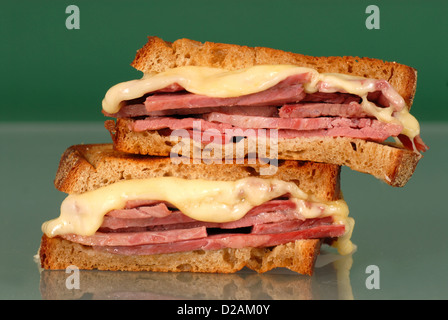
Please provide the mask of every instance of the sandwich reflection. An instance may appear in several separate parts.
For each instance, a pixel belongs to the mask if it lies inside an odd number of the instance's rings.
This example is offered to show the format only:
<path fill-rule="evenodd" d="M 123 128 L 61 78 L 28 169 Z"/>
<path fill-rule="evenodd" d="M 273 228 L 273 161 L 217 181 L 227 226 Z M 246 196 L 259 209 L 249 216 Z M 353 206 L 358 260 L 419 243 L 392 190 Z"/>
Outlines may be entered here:
<path fill-rule="evenodd" d="M 78 299 L 101 300 L 241 300 L 342 300 L 353 299 L 350 281 L 350 270 L 352 263 L 352 255 L 342 256 L 335 254 L 322 252 L 317 260 L 314 275 L 310 277 L 298 274 L 285 269 L 278 269 L 260 274 L 246 268 L 234 274 L 176 273 L 137 272 L 123 272 L 88 270 L 79 270 L 79 290 L 66 285 L 70 274 L 63 270 L 42 270 L 40 274 L 40 290 L 43 300 L 74 300 Z"/>

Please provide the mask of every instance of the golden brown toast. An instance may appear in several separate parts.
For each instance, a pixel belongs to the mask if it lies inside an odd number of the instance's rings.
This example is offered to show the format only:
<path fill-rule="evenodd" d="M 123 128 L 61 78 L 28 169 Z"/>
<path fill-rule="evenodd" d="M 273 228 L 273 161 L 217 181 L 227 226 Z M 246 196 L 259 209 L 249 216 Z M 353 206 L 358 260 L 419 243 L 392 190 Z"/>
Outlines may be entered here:
<path fill-rule="evenodd" d="M 248 177 L 275 178 L 286 181 L 294 181 L 300 189 L 322 201 L 331 201 L 340 199 L 340 167 L 336 165 L 299 161 L 279 161 L 276 172 L 272 175 L 260 175 L 260 169 L 267 165 L 257 162 L 253 164 L 245 163 L 220 163 L 216 164 L 196 163 L 173 163 L 169 157 L 151 157 L 129 154 L 114 150 L 112 144 L 93 144 L 89 145 L 77 145 L 69 147 L 62 156 L 55 180 L 55 185 L 58 190 L 67 193 L 81 193 L 99 188 L 121 180 L 138 179 L 167 176 L 190 179 L 220 180 L 225 181 L 236 180 Z"/>
<path fill-rule="evenodd" d="M 40 250 L 41 266 L 46 269 L 64 269 L 71 265 L 75 265 L 80 269 L 88 270 L 92 269 L 118 271 L 192 272 L 223 273 L 233 273 L 247 267 L 260 273 L 279 267 L 284 267 L 302 274 L 312 275 L 315 261 L 320 251 L 321 241 L 317 239 L 301 240 L 268 248 L 246 248 L 236 249 L 202 250 L 164 254 L 129 256 L 97 251 L 91 247 L 85 246 L 56 237 L 52 238 L 43 235 Z"/>
<path fill-rule="evenodd" d="M 388 184 L 395 187 L 403 187 L 412 176 L 422 155 L 418 153 L 391 145 L 377 143 L 364 140 L 342 137 L 316 137 L 306 138 L 300 137 L 289 139 L 278 139 L 277 151 L 278 159 L 312 161 L 347 166 L 356 171 L 367 173 Z M 130 124 L 135 120 L 119 118 L 115 121 L 110 119 L 104 124 L 111 134 L 116 149 L 125 152 L 139 154 L 163 156 L 169 156 L 172 149 L 180 140 L 172 140 L 170 136 L 163 135 L 156 131 L 149 131 L 137 132 L 130 130 Z M 244 151 L 244 155 L 248 155 L 251 146 L 257 145 L 257 140 L 252 141 L 250 137 L 246 137 L 237 143 L 233 143 L 234 147 Z M 182 155 L 192 157 L 194 148 L 200 148 L 203 156 L 208 154 L 202 151 L 209 145 L 194 142 L 193 139 L 189 139 L 190 145 L 190 154 Z M 225 145 L 220 145 L 222 158 L 227 158 Z M 270 142 L 266 144 L 266 154 L 270 155 Z M 237 153 L 232 151 L 230 157 Z"/>
<path fill-rule="evenodd" d="M 340 167 L 336 165 L 295 161 L 280 161 L 276 172 L 269 176 L 260 175 L 260 169 L 266 165 L 261 163 L 207 164 L 203 163 L 195 164 L 173 164 L 169 157 L 154 157 L 135 155 L 114 151 L 112 144 L 73 145 L 62 154 L 54 185 L 61 191 L 68 193 L 84 193 L 123 180 L 167 176 L 172 176 L 190 179 L 233 180 L 254 176 L 262 178 L 275 178 L 296 183 L 304 191 L 323 201 L 341 200 L 340 183 Z M 39 252 L 42 267 L 46 269 L 63 269 L 73 264 L 82 269 L 178 272 L 182 271 L 232 273 L 247 267 L 258 272 L 265 272 L 277 267 L 284 267 L 303 274 L 312 274 L 315 260 L 320 251 L 321 239 L 299 240 L 267 248 L 251 248 L 208 250 L 202 250 L 165 254 L 129 256 L 110 253 L 96 250 L 92 247 L 86 246 L 56 237 L 51 238 L 43 235 Z"/>
<path fill-rule="evenodd" d="M 166 71 L 168 69 L 183 66 L 199 66 L 216 67 L 231 70 L 235 70 L 263 64 L 288 64 L 311 68 L 321 73 L 339 73 L 370 78 L 387 80 L 404 99 L 410 108 L 415 94 L 417 81 L 417 72 L 414 68 L 394 62 L 389 62 L 378 59 L 348 56 L 340 57 L 316 57 L 263 47 L 252 47 L 230 44 L 207 42 L 203 43 L 188 39 L 179 39 L 173 42 L 166 41 L 154 36 L 150 36 L 147 43 L 138 51 L 134 60 L 131 65 L 138 70 L 145 73 Z"/>
<path fill-rule="evenodd" d="M 263 64 L 289 64 L 312 68 L 323 73 L 339 73 L 370 78 L 387 80 L 404 99 L 409 109 L 412 104 L 416 89 L 417 73 L 414 68 L 394 62 L 383 61 L 378 59 L 354 57 L 317 57 L 262 47 L 255 47 L 209 42 L 200 42 L 188 39 L 180 39 L 173 42 L 165 41 L 157 37 L 148 37 L 148 41 L 137 53 L 131 66 L 145 73 L 156 73 L 183 66 L 200 66 L 217 67 L 229 70 L 235 70 Z M 401 146 L 389 143 L 380 143 L 359 139 L 343 137 L 320 137 L 302 138 L 278 139 L 278 159 L 323 162 L 346 166 L 354 170 L 369 174 L 394 187 L 402 187 L 409 181 L 422 155 L 418 152 L 414 152 Z M 177 142 L 156 130 L 137 132 L 131 129 L 135 120 L 128 118 L 118 118 L 115 122 L 111 120 L 105 121 L 105 126 L 111 134 L 116 149 L 124 152 L 147 155 L 168 156 Z M 183 156 L 192 156 L 193 148 L 204 150 L 207 144 L 199 144 L 190 139 L 191 153 Z M 248 146 L 252 140 L 244 137 L 239 145 L 243 145 L 245 156 L 249 153 Z M 230 156 L 224 152 L 226 146 L 222 146 L 222 158 Z"/>

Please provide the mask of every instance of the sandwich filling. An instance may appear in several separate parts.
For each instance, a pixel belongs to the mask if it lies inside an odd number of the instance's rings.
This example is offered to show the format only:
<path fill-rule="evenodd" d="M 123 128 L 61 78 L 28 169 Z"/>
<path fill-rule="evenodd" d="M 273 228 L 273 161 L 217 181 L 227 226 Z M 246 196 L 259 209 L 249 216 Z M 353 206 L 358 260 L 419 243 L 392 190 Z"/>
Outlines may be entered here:
<path fill-rule="evenodd" d="M 418 121 L 411 115 L 404 100 L 386 80 L 378 80 L 333 73 L 320 73 L 313 69 L 287 65 L 257 65 L 242 70 L 232 71 L 216 68 L 193 66 L 177 67 L 161 73 L 146 74 L 140 79 L 120 83 L 109 89 L 103 100 L 103 113 L 107 116 L 118 118 L 134 118 L 130 129 L 137 132 L 144 131 L 159 131 L 164 136 L 177 129 L 188 130 L 192 138 L 194 131 L 205 131 L 209 129 L 222 134 L 222 142 L 227 143 L 233 140 L 230 132 L 235 131 L 239 137 L 245 129 L 277 129 L 279 139 L 321 136 L 358 138 L 382 143 L 391 137 L 401 146 L 419 152 L 427 151 L 427 147 L 420 137 L 420 129 Z M 207 135 L 201 135 L 202 139 L 207 139 Z"/>
<path fill-rule="evenodd" d="M 295 183 L 275 179 L 247 178 L 234 181 L 221 181 L 193 180 L 170 177 L 126 180 L 80 194 L 71 194 L 62 202 L 60 217 L 43 223 L 42 230 L 49 237 L 59 236 L 67 240 L 117 254 L 136 255 L 167 253 L 197 250 L 215 250 L 225 248 L 270 247 L 302 239 L 325 239 L 337 248 L 342 255 L 352 252 L 354 247 L 350 240 L 354 222 L 348 215 L 348 208 L 344 200 L 328 201 L 320 201 L 300 190 Z"/>

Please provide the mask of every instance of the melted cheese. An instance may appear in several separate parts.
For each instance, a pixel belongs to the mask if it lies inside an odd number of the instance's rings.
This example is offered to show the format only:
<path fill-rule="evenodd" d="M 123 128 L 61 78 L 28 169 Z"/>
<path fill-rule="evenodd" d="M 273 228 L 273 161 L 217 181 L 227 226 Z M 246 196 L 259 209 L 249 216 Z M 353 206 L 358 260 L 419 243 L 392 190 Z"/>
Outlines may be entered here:
<path fill-rule="evenodd" d="M 191 180 L 172 177 L 161 177 L 146 179 L 124 180 L 95 190 L 80 194 L 71 194 L 62 202 L 60 216 L 43 224 L 42 231 L 49 237 L 66 234 L 75 234 L 85 236 L 93 235 L 101 225 L 104 217 L 111 210 L 124 208 L 127 201 L 132 200 L 154 200 L 167 201 L 175 206 L 186 215 L 196 220 L 210 222 L 226 222 L 235 221 L 241 218 L 251 209 L 255 207 L 285 194 L 290 194 L 292 199 L 297 205 L 297 212 L 304 218 L 314 218 L 332 215 L 335 222 L 346 225 L 346 232 L 341 247 L 341 253 L 349 253 L 351 247 L 353 246 L 350 241 L 352 226 L 348 217 L 348 207 L 344 200 L 333 201 L 328 203 L 314 202 L 313 198 L 299 189 L 295 183 L 274 179 L 248 178 L 232 181 Z"/>
<path fill-rule="evenodd" d="M 367 99 L 367 94 L 378 90 L 375 86 L 378 80 L 335 73 L 320 73 L 313 69 L 288 65 L 257 65 L 244 69 L 232 71 L 216 68 L 196 66 L 187 66 L 170 69 L 161 73 L 146 74 L 140 79 L 120 83 L 109 89 L 104 98 L 102 104 L 103 110 L 109 114 L 113 114 L 119 111 L 126 101 L 142 97 L 146 94 L 162 89 L 176 82 L 190 92 L 213 97 L 235 97 L 260 92 L 274 86 L 292 75 L 309 74 L 309 81 L 304 84 L 304 89 L 306 93 L 323 92 L 344 92 L 357 95 L 362 98 L 361 106 L 365 112 L 375 117 L 380 121 L 402 125 L 402 134 L 407 135 L 412 141 L 420 132 L 419 123 L 408 111 L 403 98 L 388 84 L 382 91 L 391 104 L 388 108 L 378 107 Z M 394 113 L 394 107 L 401 111 Z"/>

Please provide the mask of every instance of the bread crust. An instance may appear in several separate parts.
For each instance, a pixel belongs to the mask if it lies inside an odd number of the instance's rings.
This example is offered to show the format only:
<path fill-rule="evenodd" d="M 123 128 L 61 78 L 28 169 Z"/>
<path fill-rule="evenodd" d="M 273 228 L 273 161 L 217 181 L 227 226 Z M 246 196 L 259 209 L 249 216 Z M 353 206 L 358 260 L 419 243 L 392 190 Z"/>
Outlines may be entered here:
<path fill-rule="evenodd" d="M 183 66 L 204 66 L 221 68 L 229 70 L 236 70 L 256 65 L 271 64 L 288 64 L 312 68 L 322 73 L 340 73 L 369 78 L 387 80 L 404 99 L 410 109 L 413 102 L 417 83 L 417 72 L 414 68 L 395 62 L 390 62 L 372 58 L 348 56 L 338 57 L 334 56 L 326 57 L 319 57 L 300 54 L 264 47 L 252 47 L 230 44 L 207 42 L 203 43 L 185 38 L 170 42 L 166 41 L 154 36 L 149 36 L 146 44 L 138 51 L 131 65 L 138 70 L 145 73 L 162 72 L 172 68 Z"/>
<path fill-rule="evenodd" d="M 119 255 L 96 250 L 92 247 L 86 246 L 56 237 L 50 238 L 43 234 L 39 253 L 41 265 L 43 269 L 64 269 L 71 265 L 84 269 L 136 271 L 231 273 L 238 271 L 245 267 L 262 273 L 278 267 L 284 267 L 301 274 L 312 275 L 315 261 L 319 253 L 321 243 L 320 239 L 301 240 L 267 248 L 250 248 L 211 250 L 199 250 L 166 254 L 134 256 Z M 125 179 L 134 179 L 168 175 L 192 179 L 198 178 L 202 179 L 233 180 L 258 175 L 263 164 L 203 164 L 172 164 L 170 157 L 153 157 L 128 154 L 114 150 L 112 144 L 71 145 L 62 156 L 54 184 L 59 190 L 69 193 L 83 193 Z M 338 200 L 342 197 L 340 190 L 340 167 L 335 165 L 295 161 L 280 161 L 276 172 L 272 177 L 288 181 L 293 181 L 305 192 L 312 193 L 315 197 L 324 201 Z"/>
<path fill-rule="evenodd" d="M 347 166 L 356 171 L 367 173 L 388 184 L 395 187 L 403 187 L 412 176 L 419 161 L 423 157 L 419 153 L 389 145 L 357 139 L 342 137 L 322 137 L 302 138 L 278 139 L 278 158 L 288 160 L 312 161 Z M 111 134 L 115 149 L 123 152 L 148 155 L 169 156 L 171 149 L 179 142 L 170 140 L 169 136 L 162 135 L 157 131 L 151 131 L 135 132 L 130 129 L 134 120 L 130 119 L 117 119 L 117 121 L 109 120 L 106 125 Z M 248 154 L 249 146 L 257 143 L 248 142 L 250 138 L 245 138 L 239 142 L 240 148 L 244 148 L 244 155 Z M 201 145 L 190 139 L 190 154 L 185 156 L 193 157 L 194 148 L 204 149 L 205 145 Z M 266 154 L 270 154 L 269 143 L 266 143 Z M 222 155 L 225 156 L 225 149 L 222 145 Z"/>
<path fill-rule="evenodd" d="M 58 190 L 68 193 L 82 193 L 123 180 L 168 176 L 190 179 L 223 180 L 223 181 L 236 180 L 249 177 L 274 178 L 286 181 L 293 181 L 305 192 L 322 201 L 333 201 L 341 198 L 340 183 L 340 167 L 336 165 L 320 163 L 293 161 L 279 161 L 276 172 L 271 175 L 261 175 L 261 168 L 268 166 L 259 162 L 251 164 L 246 161 L 242 163 L 223 163 L 217 164 L 195 163 L 173 163 L 170 157 L 150 157 L 125 153 L 114 150 L 113 144 L 89 144 L 87 145 L 75 145 L 68 148 L 63 154 L 56 174 L 55 185 Z"/>
<path fill-rule="evenodd" d="M 315 261 L 320 251 L 321 240 L 317 239 L 301 240 L 268 248 L 252 248 L 209 250 L 202 250 L 165 254 L 130 256 L 109 253 L 95 250 L 94 248 L 78 244 L 58 237 L 50 238 L 43 234 L 39 251 L 41 267 L 45 269 L 65 269 L 72 265 L 84 270 L 136 271 L 181 272 L 234 273 L 246 267 L 258 272 L 263 273 L 277 267 L 284 267 L 296 272 L 307 275 L 313 275 Z"/>

